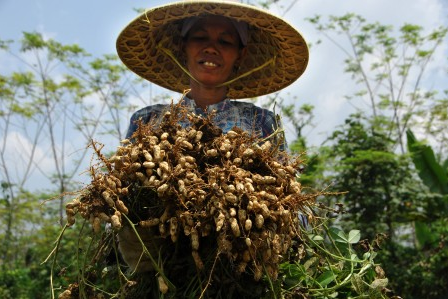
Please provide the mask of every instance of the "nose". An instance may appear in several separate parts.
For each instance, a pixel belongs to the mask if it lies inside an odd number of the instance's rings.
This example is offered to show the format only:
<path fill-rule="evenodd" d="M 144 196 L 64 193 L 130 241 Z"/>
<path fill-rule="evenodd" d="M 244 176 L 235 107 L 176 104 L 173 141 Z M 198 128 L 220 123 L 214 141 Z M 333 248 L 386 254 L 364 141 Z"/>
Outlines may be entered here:
<path fill-rule="evenodd" d="M 214 55 L 218 54 L 218 51 L 217 42 L 213 41 L 209 41 L 205 46 L 203 50 L 204 53 L 209 54 L 214 54 Z"/>

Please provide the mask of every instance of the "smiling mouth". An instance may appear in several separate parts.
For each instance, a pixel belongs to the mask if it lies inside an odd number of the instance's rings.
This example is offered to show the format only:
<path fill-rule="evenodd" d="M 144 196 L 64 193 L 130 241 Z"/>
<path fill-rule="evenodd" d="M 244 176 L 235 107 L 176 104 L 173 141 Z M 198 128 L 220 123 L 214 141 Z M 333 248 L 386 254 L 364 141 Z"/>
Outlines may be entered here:
<path fill-rule="evenodd" d="M 216 67 L 220 66 L 216 63 L 209 61 L 201 61 L 203 62 L 199 62 L 203 65 L 209 67 Z"/>

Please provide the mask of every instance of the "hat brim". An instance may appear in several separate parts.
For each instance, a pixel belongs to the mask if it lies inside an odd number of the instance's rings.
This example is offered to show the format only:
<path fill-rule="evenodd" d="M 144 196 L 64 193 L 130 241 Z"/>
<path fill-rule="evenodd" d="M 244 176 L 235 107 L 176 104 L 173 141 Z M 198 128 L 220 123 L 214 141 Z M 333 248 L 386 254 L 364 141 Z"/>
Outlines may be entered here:
<path fill-rule="evenodd" d="M 207 0 L 209 1 L 185 1 L 173 3 L 148 10 L 140 15 L 124 28 L 118 37 L 116 45 L 118 56 L 128 68 L 143 78 L 167 89 L 182 93 L 189 88 L 190 77 L 160 48 L 168 49 L 181 63 L 184 59 L 184 54 L 181 50 L 181 37 L 180 32 L 183 19 L 196 16 L 207 15 L 219 15 L 246 22 L 249 26 L 249 35 L 247 47 L 247 54 L 241 63 L 237 76 L 246 73 L 251 73 L 229 84 L 228 97 L 234 99 L 251 98 L 276 92 L 288 86 L 303 74 L 308 63 L 309 53 L 307 45 L 301 34 L 288 23 L 270 13 L 256 7 L 234 2 Z M 272 63 L 252 72 L 272 59 Z"/>

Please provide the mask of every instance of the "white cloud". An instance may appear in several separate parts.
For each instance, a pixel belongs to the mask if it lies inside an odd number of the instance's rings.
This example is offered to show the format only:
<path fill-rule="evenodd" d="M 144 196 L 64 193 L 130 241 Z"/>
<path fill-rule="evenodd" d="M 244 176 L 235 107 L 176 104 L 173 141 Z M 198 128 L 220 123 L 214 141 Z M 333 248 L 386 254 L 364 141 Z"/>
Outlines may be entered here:
<path fill-rule="evenodd" d="M 38 164 L 40 169 L 45 173 L 52 173 L 54 170 L 54 164 L 51 158 L 47 154 L 47 150 L 38 146 L 34 146 L 33 143 L 29 139 L 18 132 L 13 131 L 8 133 L 6 137 L 6 142 L 4 155 L 6 163 L 5 167 L 9 173 L 11 178 L 16 182 L 29 181 L 41 175 L 37 170 L 34 163 Z M 28 167 L 30 167 L 29 175 L 31 176 L 30 179 L 23 177 Z"/>
<path fill-rule="evenodd" d="M 32 140 L 17 131 L 11 131 L 6 136 L 6 142 L 4 154 L 6 165 L 1 165 L 7 169 L 11 180 L 15 183 L 20 184 L 25 183 L 24 187 L 32 190 L 39 189 L 41 190 L 52 187 L 49 176 L 56 173 L 56 166 L 51 147 L 49 141 L 40 140 L 41 144 L 46 144 L 43 146 L 34 144 Z M 81 157 L 81 155 L 86 146 L 85 141 L 76 142 L 76 139 L 65 140 L 63 145 L 61 144 L 56 145 L 56 151 L 58 155 L 58 160 L 59 168 L 64 170 L 66 174 L 70 174 L 76 166 L 73 162 Z M 91 149 L 84 159 L 81 166 L 75 176 L 75 180 L 83 180 L 82 176 L 78 177 L 77 175 L 86 170 L 93 152 Z M 63 153 L 63 160 L 60 159 Z M 0 147 L 4 147 L 1 143 Z"/>

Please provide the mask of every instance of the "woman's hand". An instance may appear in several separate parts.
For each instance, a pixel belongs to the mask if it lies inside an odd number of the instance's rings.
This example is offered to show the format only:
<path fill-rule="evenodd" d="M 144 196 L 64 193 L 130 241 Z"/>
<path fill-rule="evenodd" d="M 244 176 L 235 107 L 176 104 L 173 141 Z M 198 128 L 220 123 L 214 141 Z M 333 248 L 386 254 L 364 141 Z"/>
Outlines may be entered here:
<path fill-rule="evenodd" d="M 135 232 L 132 227 L 127 225 L 120 230 L 118 234 L 118 240 L 119 242 L 118 247 L 123 259 L 129 267 L 130 271 L 143 272 L 150 271 L 154 269 L 153 261 L 154 262 L 158 261 L 159 252 L 161 241 L 161 237 L 154 234 L 151 228 L 146 228 L 135 226 Z M 151 255 L 152 261 L 149 255 Z"/>

